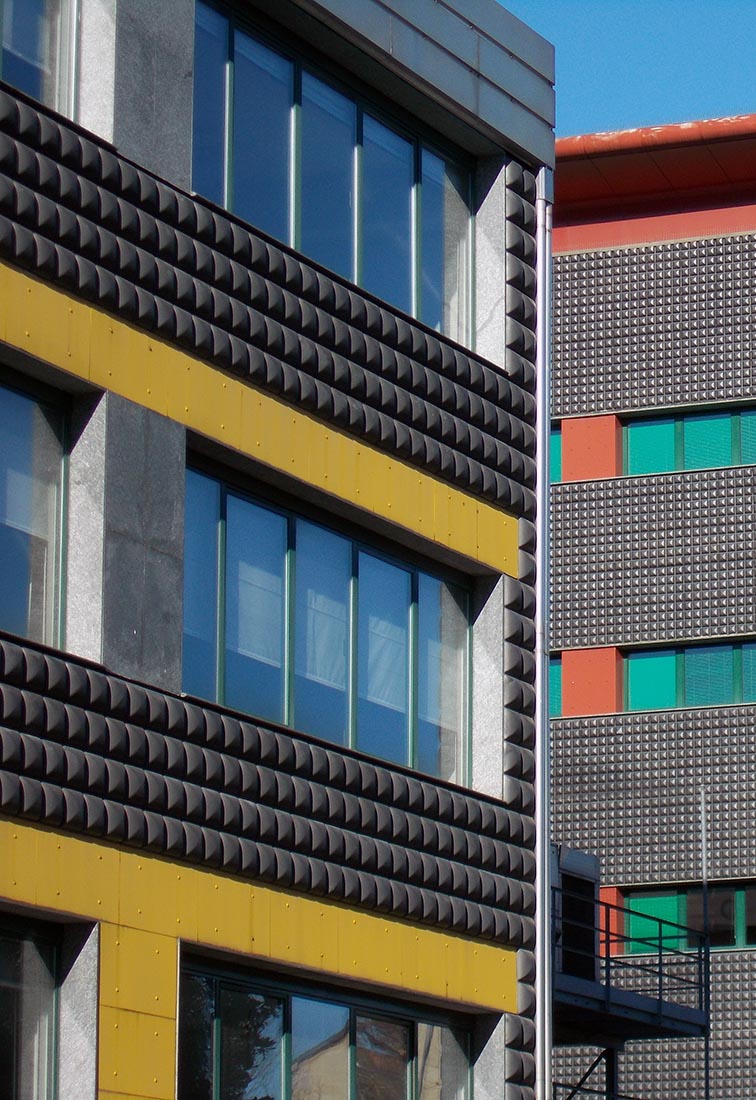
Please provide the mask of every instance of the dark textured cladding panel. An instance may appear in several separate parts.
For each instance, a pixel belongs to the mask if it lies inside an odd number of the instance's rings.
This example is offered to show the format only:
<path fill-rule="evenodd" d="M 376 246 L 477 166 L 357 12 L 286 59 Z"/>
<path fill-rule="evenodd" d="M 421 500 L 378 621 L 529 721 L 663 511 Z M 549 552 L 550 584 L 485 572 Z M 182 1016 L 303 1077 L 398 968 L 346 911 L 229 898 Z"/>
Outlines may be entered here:
<path fill-rule="evenodd" d="M 731 401 L 756 397 L 756 317 L 753 306 L 756 283 L 756 234 L 745 234 L 555 256 L 555 291 L 553 359 L 553 412 L 556 417 L 619 412 L 702 402 Z"/>
<path fill-rule="evenodd" d="M 756 952 L 713 952 L 711 958 L 712 982 L 710 1100 L 752 1100 L 756 1078 L 756 1003 L 751 992 L 756 984 Z M 704 1040 L 630 1042 L 620 1057 L 620 1092 L 627 1096 L 650 1098 L 663 1096 L 665 1100 L 690 1100 L 704 1097 Z M 563 1049 L 555 1052 L 554 1073 L 556 1080 L 576 1084 L 596 1056 L 596 1051 Z"/>
<path fill-rule="evenodd" d="M 603 881 L 618 884 L 661 883 L 700 879 L 700 788 L 705 785 L 709 794 L 710 872 L 713 878 L 756 877 L 756 848 L 753 843 L 756 796 L 756 705 L 730 707 L 635 713 L 558 720 L 552 723 L 553 748 L 554 839 L 595 853 L 601 860 Z"/>
<path fill-rule="evenodd" d="M 536 176 L 515 161 L 508 163 L 505 173 L 506 186 L 504 240 L 506 253 L 505 268 L 506 345 L 505 360 L 507 374 L 531 394 L 535 393 L 536 371 L 536 292 L 537 284 L 536 261 Z"/>
<path fill-rule="evenodd" d="M 251 230 L 230 216 L 159 181 L 97 141 L 0 88 L 0 254 L 11 261 L 260 386 L 363 439 L 485 499 L 532 519 L 535 503 L 535 407 L 531 379 L 534 345 L 533 269 L 528 262 L 535 225 L 532 204 L 533 176 L 515 164 L 511 166 L 512 267 L 506 376 L 490 364 L 309 263 L 299 255 Z"/>
<path fill-rule="evenodd" d="M 552 495 L 552 648 L 632 644 L 752 633 L 756 624 L 756 586 L 752 583 L 756 564 L 756 532 L 752 523 L 740 519 L 756 514 L 756 466 L 555 485 Z"/>
<path fill-rule="evenodd" d="M 155 691 L 41 649 L 0 637 L 0 807 L 4 812 L 191 860 L 337 900 L 520 947 L 533 947 L 534 833 L 530 809 L 515 809 L 297 735 L 260 727 L 224 711 Z"/>

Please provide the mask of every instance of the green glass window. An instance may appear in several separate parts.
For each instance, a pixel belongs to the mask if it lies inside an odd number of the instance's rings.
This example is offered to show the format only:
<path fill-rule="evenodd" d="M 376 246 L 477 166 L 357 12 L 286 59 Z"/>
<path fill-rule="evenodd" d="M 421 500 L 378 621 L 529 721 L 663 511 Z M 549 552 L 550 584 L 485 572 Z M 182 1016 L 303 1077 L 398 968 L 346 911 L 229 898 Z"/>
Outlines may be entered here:
<path fill-rule="evenodd" d="M 0 53 L 0 78 L 43 103 L 63 111 L 68 109 L 68 89 L 67 85 L 72 13 L 70 0 L 3 0 L 0 4 L 0 28 L 2 32 L 2 49 Z"/>
<path fill-rule="evenodd" d="M 561 716 L 563 710 L 562 699 L 562 663 L 561 656 L 552 656 L 549 660 L 549 713 L 551 717 Z"/>
<path fill-rule="evenodd" d="M 53 1092 L 56 1015 L 56 948 L 54 942 L 38 936 L 28 930 L 0 924 L 0 1095 L 8 1100 L 52 1100 Z"/>
<path fill-rule="evenodd" d="M 364 105 L 360 96 L 311 70 L 309 65 L 275 47 L 215 6 L 199 0 L 196 5 L 196 45 L 193 144 L 193 187 L 197 192 L 228 207 L 251 224 L 458 341 L 468 341 L 471 312 L 471 172 L 468 164 Z"/>
<path fill-rule="evenodd" d="M 630 475 L 638 475 L 671 471 L 678 468 L 676 456 L 676 426 L 673 418 L 656 418 L 645 420 L 635 420 L 628 423 L 625 428 L 625 472 Z"/>
<path fill-rule="evenodd" d="M 735 701 L 734 659 L 734 648 L 728 645 L 693 646 L 683 652 L 684 668 L 684 704 L 691 706 L 725 704 Z"/>
<path fill-rule="evenodd" d="M 554 484 L 562 481 L 562 434 L 560 426 L 555 426 L 551 428 L 550 439 L 549 457 L 550 465 L 550 482 Z"/>
<path fill-rule="evenodd" d="M 636 954 L 657 951 L 660 933 L 665 949 L 698 949 L 705 931 L 703 888 L 699 884 L 652 891 L 632 891 L 625 894 L 625 934 L 628 938 L 626 950 Z M 707 899 L 709 943 L 712 948 L 741 948 L 756 945 L 756 887 L 753 883 L 715 884 L 709 886 Z M 690 930 L 687 936 L 664 924 L 660 926 L 657 921 L 669 922 Z"/>
<path fill-rule="evenodd" d="M 0 387 L 0 629 L 48 643 L 56 642 L 59 610 L 62 447 L 63 422 L 58 410 L 17 391 Z"/>
<path fill-rule="evenodd" d="M 632 953 L 649 953 L 659 950 L 660 942 L 663 950 L 682 950 L 686 945 L 684 937 L 674 926 L 684 924 L 684 909 L 681 905 L 677 890 L 670 892 L 659 891 L 632 895 L 626 899 L 627 911 L 626 915 L 625 934 L 628 938 L 626 950 Z"/>
<path fill-rule="evenodd" d="M 625 666 L 627 706 L 629 710 L 648 710 L 672 708 L 678 705 L 677 678 L 677 656 L 675 650 L 650 650 L 629 654 L 626 658 Z"/>
<path fill-rule="evenodd" d="M 732 419 L 730 413 L 707 413 L 700 415 L 691 415 L 683 418 L 683 469 L 709 468 L 733 464 L 733 436 Z"/>
<path fill-rule="evenodd" d="M 220 701 L 263 719 L 278 722 L 444 779 L 463 782 L 468 720 L 469 593 L 463 585 L 404 562 L 394 561 L 340 533 L 236 493 L 207 475 L 188 469 L 186 499 L 183 686 L 188 693 Z"/>
<path fill-rule="evenodd" d="M 739 416 L 740 438 L 740 451 L 739 462 L 745 465 L 756 464 L 756 410 L 741 410 Z"/>
<path fill-rule="evenodd" d="M 335 994 L 301 985 L 291 986 L 223 972 L 204 972 L 193 964 L 183 967 L 180 982 L 178 1054 L 178 1095 L 183 1100 L 311 1100 L 314 1096 L 338 1100 L 436 1100 L 440 1095 L 451 1100 L 466 1100 L 469 1089 L 469 1034 L 453 1022 L 410 1007 L 369 1002 L 363 997 L 354 1005 L 342 992 Z"/>

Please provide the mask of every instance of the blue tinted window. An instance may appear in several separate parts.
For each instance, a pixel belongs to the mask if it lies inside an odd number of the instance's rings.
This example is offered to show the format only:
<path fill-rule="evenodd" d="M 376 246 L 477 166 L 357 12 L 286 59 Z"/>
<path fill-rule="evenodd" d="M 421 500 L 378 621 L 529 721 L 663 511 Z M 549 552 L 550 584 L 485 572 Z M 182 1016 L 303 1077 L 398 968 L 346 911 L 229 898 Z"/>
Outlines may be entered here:
<path fill-rule="evenodd" d="M 0 68 L 0 78 L 33 97 L 52 106 L 57 105 L 60 71 L 68 61 L 64 55 L 66 39 L 63 32 L 67 22 L 68 3 L 64 0 L 4 0 L 0 5 L 0 16 L 2 20 L 2 62 Z"/>
<path fill-rule="evenodd" d="M 429 149 L 421 148 L 420 259 L 419 316 L 428 326 L 460 340 L 465 339 L 469 304 L 467 290 L 469 285 L 468 264 L 469 223 L 468 178 L 457 167 Z"/>
<path fill-rule="evenodd" d="M 202 3 L 198 3 L 196 10 L 193 126 L 193 162 L 192 183 L 194 190 L 219 204 L 226 203 L 225 169 L 226 123 L 226 69 L 229 51 L 229 29 L 227 19 Z"/>
<path fill-rule="evenodd" d="M 353 278 L 355 206 L 354 183 L 354 152 L 356 132 L 356 109 L 354 103 L 308 73 L 303 73 L 302 80 L 301 142 L 301 250 L 332 270 L 349 278 Z"/>
<path fill-rule="evenodd" d="M 282 241 L 288 242 L 290 237 L 290 133 L 293 99 L 293 65 L 280 55 L 244 33 L 237 31 L 234 38 L 233 169 L 231 202 L 234 211 L 252 224 Z"/>
<path fill-rule="evenodd" d="M 414 152 L 412 143 L 368 115 L 363 119 L 362 202 L 361 283 L 369 291 L 407 312 L 413 311 L 411 253 L 412 231 L 412 191 L 414 175 Z"/>
<path fill-rule="evenodd" d="M 216 697 L 217 641 L 216 637 L 218 589 L 217 567 L 220 509 L 220 486 L 213 480 L 188 469 L 186 479 L 184 570 L 183 688 L 187 693 L 210 699 Z"/>

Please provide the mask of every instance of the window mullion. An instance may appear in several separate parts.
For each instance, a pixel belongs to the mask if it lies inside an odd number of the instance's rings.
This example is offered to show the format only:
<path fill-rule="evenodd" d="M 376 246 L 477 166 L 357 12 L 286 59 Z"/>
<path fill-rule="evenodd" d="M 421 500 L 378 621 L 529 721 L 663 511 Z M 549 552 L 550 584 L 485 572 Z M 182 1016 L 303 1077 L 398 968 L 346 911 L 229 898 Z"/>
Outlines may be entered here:
<path fill-rule="evenodd" d="M 352 542 L 351 551 L 351 559 L 352 563 L 349 590 L 348 627 L 348 667 L 347 671 L 348 689 L 347 734 L 347 747 L 354 748 L 357 742 L 357 732 L 356 728 L 358 707 L 357 702 L 359 688 L 358 679 L 358 656 L 357 652 L 358 638 L 358 625 L 357 621 L 358 603 L 358 550 L 356 544 Z"/>
<path fill-rule="evenodd" d="M 411 578 L 411 591 L 410 605 L 408 611 L 408 660 L 409 664 L 408 673 L 408 752 L 407 765 L 415 769 L 418 765 L 417 755 L 418 749 L 417 743 L 418 715 L 418 682 L 419 670 L 418 649 L 419 645 L 418 630 L 418 610 L 419 584 L 417 572 L 413 571 Z"/>
<path fill-rule="evenodd" d="M 233 188 L 233 126 L 234 104 L 235 54 L 235 27 L 233 21 L 228 22 L 228 49 L 225 76 L 224 146 L 224 176 L 223 180 L 224 198 L 224 205 L 227 209 L 232 210 L 234 201 Z"/>
<path fill-rule="evenodd" d="M 219 702 L 225 702 L 226 687 L 225 678 L 226 624 L 226 554 L 227 532 L 227 490 L 221 484 L 220 501 L 220 514 L 218 518 L 217 537 L 217 598 L 216 635 L 216 696 Z"/>
<path fill-rule="evenodd" d="M 362 180 L 363 158 L 363 120 L 364 114 L 362 108 L 357 104 L 356 111 L 356 128 L 353 170 L 354 174 L 353 183 L 354 204 L 353 215 L 353 281 L 358 285 L 362 285 L 362 203 L 363 195 Z"/>
<path fill-rule="evenodd" d="M 284 704 L 283 708 L 284 724 L 292 726 L 295 719 L 294 686 L 294 646 L 295 642 L 294 621 L 296 596 L 295 585 L 296 549 L 296 520 L 290 515 L 287 519 L 287 546 L 284 573 L 284 677 Z"/>
<path fill-rule="evenodd" d="M 290 125 L 289 215 L 289 243 L 296 249 L 301 250 L 302 234 L 301 224 L 302 188 L 302 173 L 301 169 L 302 153 L 302 65 L 295 65 L 294 72 L 293 99 L 291 110 Z"/>
<path fill-rule="evenodd" d="M 422 238 L 421 229 L 422 207 L 422 156 L 420 143 L 416 141 L 414 149 L 414 180 L 411 197 L 411 231 L 412 235 L 411 246 L 412 288 L 412 316 L 421 319 L 422 297 Z"/>
<path fill-rule="evenodd" d="M 281 1056 L 279 1069 L 280 1075 L 280 1090 L 281 1100 L 291 1100 L 292 1086 L 292 998 L 288 996 L 284 999 L 283 1018 L 283 1031 L 281 1043 Z"/>

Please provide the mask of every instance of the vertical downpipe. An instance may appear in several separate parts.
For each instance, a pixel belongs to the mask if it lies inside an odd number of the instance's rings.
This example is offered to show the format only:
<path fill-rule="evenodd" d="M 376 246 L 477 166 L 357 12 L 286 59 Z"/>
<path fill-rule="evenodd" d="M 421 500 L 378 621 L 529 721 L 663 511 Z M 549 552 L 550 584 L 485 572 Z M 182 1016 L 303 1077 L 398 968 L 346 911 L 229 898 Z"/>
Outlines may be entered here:
<path fill-rule="evenodd" d="M 542 167 L 537 178 L 537 322 L 536 397 L 537 401 L 536 640 L 536 747 L 536 1086 L 536 1100 L 552 1100 L 552 961 L 551 938 L 550 841 L 550 748 L 548 694 L 549 654 L 549 576 L 550 548 L 549 513 L 549 447 L 551 416 L 550 381 L 551 334 L 551 286 L 552 172 Z"/>

